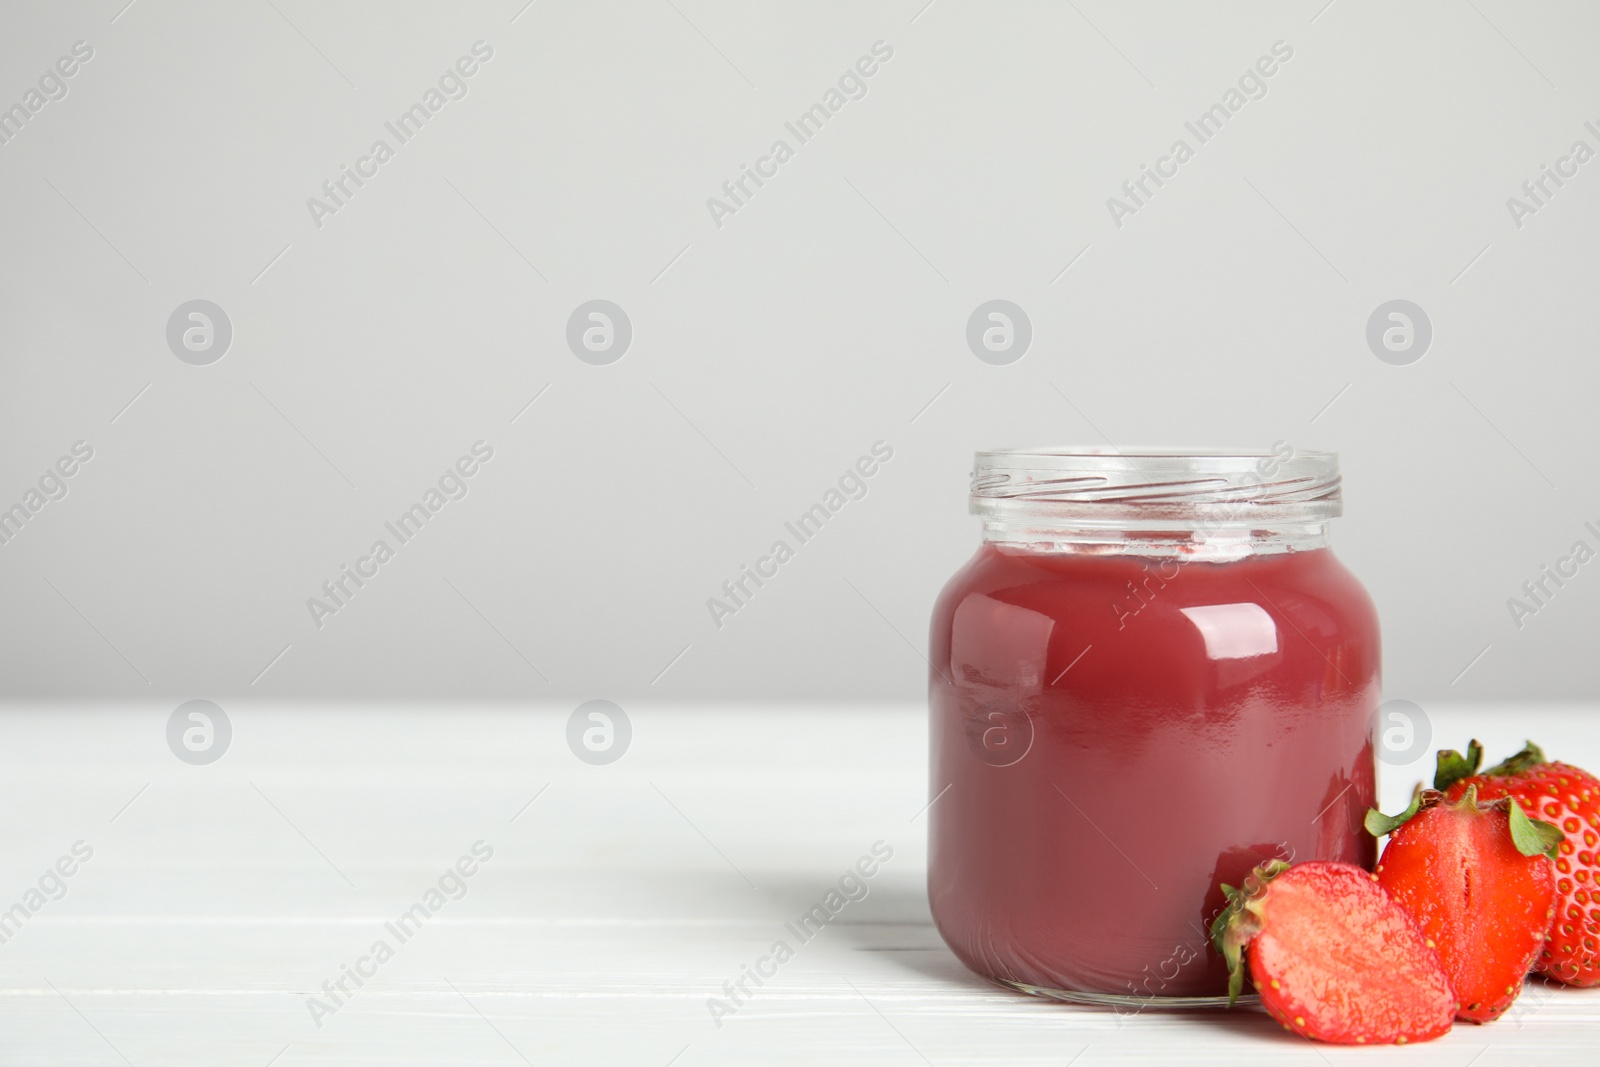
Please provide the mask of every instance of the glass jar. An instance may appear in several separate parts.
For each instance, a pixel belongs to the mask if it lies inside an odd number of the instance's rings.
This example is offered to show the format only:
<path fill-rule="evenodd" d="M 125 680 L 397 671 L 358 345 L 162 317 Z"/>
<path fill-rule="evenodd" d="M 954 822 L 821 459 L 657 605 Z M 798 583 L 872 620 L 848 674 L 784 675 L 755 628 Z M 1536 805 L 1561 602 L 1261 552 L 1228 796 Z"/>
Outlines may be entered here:
<path fill-rule="evenodd" d="M 1226 884 L 1237 885 L 1253 866 L 1269 858 L 1338 860 L 1372 867 L 1376 848 L 1361 819 L 1376 802 L 1373 727 L 1380 689 L 1379 629 L 1371 599 L 1329 549 L 1328 522 L 1342 512 L 1337 455 L 1279 445 L 1260 453 L 1075 450 L 1006 450 L 977 453 L 970 509 L 983 520 L 983 544 L 941 592 L 931 624 L 930 904 L 941 935 L 966 965 L 981 975 L 1032 992 L 1103 1003 L 1222 996 L 1226 970 L 1206 936 Z"/>

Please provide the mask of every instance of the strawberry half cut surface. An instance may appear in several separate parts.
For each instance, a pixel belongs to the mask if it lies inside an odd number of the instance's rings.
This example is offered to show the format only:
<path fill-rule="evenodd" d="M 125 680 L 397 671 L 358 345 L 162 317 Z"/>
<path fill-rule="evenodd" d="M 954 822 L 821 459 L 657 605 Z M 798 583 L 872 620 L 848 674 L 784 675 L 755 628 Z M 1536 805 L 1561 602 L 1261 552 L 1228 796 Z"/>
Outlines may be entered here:
<path fill-rule="evenodd" d="M 1241 888 L 1225 887 L 1230 903 L 1213 925 L 1211 936 L 1230 967 L 1230 998 L 1236 997 L 1242 986 L 1244 956 L 1264 1008 L 1288 1030 L 1321 1041 L 1349 1044 L 1405 1043 L 1433 1039 L 1450 1030 L 1457 1003 L 1438 955 L 1408 913 L 1375 883 L 1375 876 L 1357 866 L 1319 860 L 1293 865 L 1274 860 L 1256 868 Z"/>
<path fill-rule="evenodd" d="M 1477 772 L 1483 749 L 1474 739 L 1465 756 L 1450 750 L 1440 750 L 1434 785 L 1454 801 L 1474 786 L 1480 800 L 1511 796 L 1529 817 L 1557 825 L 1564 836 L 1555 853 L 1556 913 L 1534 969 L 1565 984 L 1583 987 L 1600 986 L 1600 779 L 1576 766 L 1548 760 L 1538 746 L 1529 741 L 1522 751 L 1486 771 Z"/>
<path fill-rule="evenodd" d="M 1374 836 L 1390 835 L 1377 869 L 1379 885 L 1409 913 L 1438 953 L 1458 1002 L 1456 1017 L 1482 1023 L 1496 1019 L 1513 1003 L 1541 949 L 1554 914 L 1555 880 L 1552 858 L 1563 832 L 1551 824 L 1529 819 L 1509 797 L 1480 803 L 1474 786 L 1469 786 L 1459 800 L 1449 801 L 1438 790 L 1418 791 L 1407 811 L 1392 818 L 1370 810 L 1365 825 Z"/>

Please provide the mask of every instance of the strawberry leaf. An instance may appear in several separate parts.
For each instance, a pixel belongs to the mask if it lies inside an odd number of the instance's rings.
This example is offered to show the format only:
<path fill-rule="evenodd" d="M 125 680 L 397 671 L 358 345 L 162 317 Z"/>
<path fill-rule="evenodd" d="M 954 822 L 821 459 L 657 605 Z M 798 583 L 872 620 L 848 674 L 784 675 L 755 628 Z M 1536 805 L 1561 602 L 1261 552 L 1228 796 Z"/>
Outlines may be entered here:
<path fill-rule="evenodd" d="M 1438 750 L 1436 760 L 1436 771 L 1434 779 L 1434 788 L 1442 791 L 1447 790 L 1458 781 L 1476 774 L 1481 763 L 1483 755 L 1483 748 L 1477 740 L 1473 739 L 1469 745 L 1465 756 L 1454 750 Z"/>
<path fill-rule="evenodd" d="M 1485 774 L 1489 776 L 1518 776 L 1533 766 L 1547 762 L 1545 755 L 1535 743 L 1528 741 L 1520 752 L 1489 769 Z"/>
<path fill-rule="evenodd" d="M 1377 809 L 1369 809 L 1364 820 L 1364 825 L 1368 832 L 1376 838 L 1390 834 L 1417 814 L 1422 805 L 1424 792 L 1419 783 L 1408 807 L 1397 816 L 1387 816 Z"/>
<path fill-rule="evenodd" d="M 1530 856 L 1544 854 L 1554 861 L 1557 857 L 1558 846 L 1564 839 L 1564 833 L 1559 827 L 1544 821 L 1529 818 L 1522 810 L 1520 805 L 1514 801 L 1509 806 L 1509 827 L 1513 843 L 1523 855 Z"/>
<path fill-rule="evenodd" d="M 1270 880 L 1290 866 L 1286 861 L 1275 859 L 1258 865 L 1245 880 L 1242 889 L 1226 885 L 1221 886 L 1228 903 L 1212 923 L 1210 932 L 1214 945 L 1224 958 L 1229 970 L 1229 1005 L 1233 1006 L 1242 990 L 1244 973 L 1242 951 L 1261 930 L 1260 900 Z"/>
<path fill-rule="evenodd" d="M 1209 929 L 1209 936 L 1219 953 L 1225 953 L 1222 939 L 1228 923 L 1239 907 L 1236 903 L 1241 895 L 1239 890 L 1223 882 L 1220 887 L 1226 902 L 1224 906 L 1213 919 Z"/>

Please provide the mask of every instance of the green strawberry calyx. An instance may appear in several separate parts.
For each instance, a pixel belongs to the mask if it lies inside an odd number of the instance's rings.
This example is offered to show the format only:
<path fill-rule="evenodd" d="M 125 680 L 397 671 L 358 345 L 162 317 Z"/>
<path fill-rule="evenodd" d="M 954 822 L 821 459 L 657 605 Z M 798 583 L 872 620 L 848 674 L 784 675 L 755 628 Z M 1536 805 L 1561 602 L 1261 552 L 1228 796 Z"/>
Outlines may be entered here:
<path fill-rule="evenodd" d="M 1525 856 L 1545 855 L 1553 861 L 1557 858 L 1558 847 L 1565 835 L 1557 825 L 1530 817 L 1509 796 L 1481 802 L 1477 798 L 1477 784 L 1468 787 L 1460 799 L 1452 803 L 1445 800 L 1445 794 L 1437 789 L 1427 791 L 1419 785 L 1408 808 L 1396 816 L 1388 816 L 1376 809 L 1369 809 L 1364 821 L 1365 828 L 1375 837 L 1392 834 L 1422 811 L 1435 807 L 1444 807 L 1477 815 L 1503 810 L 1507 812 L 1510 837 L 1517 850 Z"/>
<path fill-rule="evenodd" d="M 1396 829 L 1407 822 L 1426 806 L 1434 805 L 1442 795 L 1436 790 L 1424 790 L 1419 783 L 1414 791 L 1412 800 L 1405 810 L 1394 816 L 1387 816 L 1377 809 L 1369 809 L 1364 820 L 1364 825 L 1368 832 L 1376 838 L 1391 834 Z"/>
<path fill-rule="evenodd" d="M 1530 740 L 1526 742 L 1522 750 L 1486 771 L 1485 775 L 1493 777 L 1512 777 L 1521 775 L 1534 766 L 1548 762 L 1540 747 Z"/>
<path fill-rule="evenodd" d="M 1483 753 L 1482 745 L 1475 739 L 1470 742 L 1465 756 L 1455 750 L 1442 749 L 1437 752 L 1434 788 L 1445 791 L 1459 781 L 1479 774 Z M 1549 762 L 1539 746 L 1528 740 L 1521 751 L 1481 773 L 1487 777 L 1516 777 L 1539 765 Z"/>
<path fill-rule="evenodd" d="M 1262 930 L 1261 902 L 1270 881 L 1289 868 L 1289 862 L 1274 858 L 1255 867 L 1239 888 L 1224 884 L 1221 888 L 1228 902 L 1212 922 L 1210 932 L 1213 943 L 1226 962 L 1229 970 L 1229 1006 L 1233 1005 L 1242 991 L 1243 977 L 1242 949 Z"/>
<path fill-rule="evenodd" d="M 1483 756 L 1483 747 L 1477 740 L 1473 739 L 1469 744 L 1466 756 L 1454 750 L 1444 749 L 1438 750 L 1436 758 L 1436 771 L 1434 779 L 1434 788 L 1441 791 L 1447 790 L 1458 781 L 1476 775 Z"/>
<path fill-rule="evenodd" d="M 1508 796 L 1509 827 L 1512 840 L 1521 853 L 1528 856 L 1544 854 L 1553 862 L 1557 859 L 1559 846 L 1566 836 L 1560 827 L 1545 821 L 1529 818 L 1518 803 L 1514 802 Z"/>

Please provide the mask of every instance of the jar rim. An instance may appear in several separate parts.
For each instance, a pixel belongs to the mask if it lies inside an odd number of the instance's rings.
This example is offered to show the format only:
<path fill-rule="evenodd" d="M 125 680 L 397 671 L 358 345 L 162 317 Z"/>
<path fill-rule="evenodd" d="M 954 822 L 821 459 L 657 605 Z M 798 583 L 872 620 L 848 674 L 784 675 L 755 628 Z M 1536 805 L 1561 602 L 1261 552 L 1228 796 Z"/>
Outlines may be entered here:
<path fill-rule="evenodd" d="M 1326 521 L 1343 513 L 1338 453 L 1316 450 L 1297 450 L 1281 440 L 1268 449 L 1061 447 L 997 448 L 976 452 L 971 484 L 971 511 L 993 521 L 1110 524 L 1148 522 L 1177 523 L 1198 522 L 1229 527 Z"/>

